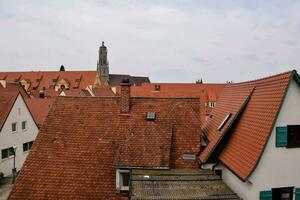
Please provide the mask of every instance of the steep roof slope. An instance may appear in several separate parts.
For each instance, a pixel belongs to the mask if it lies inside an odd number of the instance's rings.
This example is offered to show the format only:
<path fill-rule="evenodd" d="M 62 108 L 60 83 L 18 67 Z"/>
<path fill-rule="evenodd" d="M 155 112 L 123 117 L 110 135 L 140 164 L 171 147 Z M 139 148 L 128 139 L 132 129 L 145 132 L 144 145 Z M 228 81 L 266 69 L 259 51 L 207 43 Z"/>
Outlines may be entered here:
<path fill-rule="evenodd" d="M 213 126 L 212 124 L 220 124 L 223 117 L 224 119 L 224 113 L 222 114 L 224 107 L 232 106 L 240 100 L 235 100 L 235 96 L 243 89 L 249 89 L 254 88 L 250 97 L 244 108 L 240 107 L 240 116 L 235 119 L 234 123 L 228 123 L 232 125 L 229 131 L 225 133 L 230 135 L 229 141 L 228 141 L 218 157 L 218 159 L 230 169 L 241 179 L 245 181 L 250 175 L 254 169 L 262 154 L 274 124 L 289 83 L 295 77 L 299 79 L 298 74 L 294 71 L 284 73 L 252 81 L 229 85 L 225 87 L 223 96 L 221 97 L 225 101 L 219 102 L 212 114 L 214 119 L 207 121 L 206 127 Z M 221 139 L 222 135 L 217 132 L 215 127 L 211 129 L 203 129 L 203 131 L 214 144 L 214 138 Z M 205 150 L 201 153 L 200 158 L 203 162 L 207 160 L 207 155 L 211 154 L 213 149 Z"/>
<path fill-rule="evenodd" d="M 19 93 L 18 92 L 14 92 L 10 91 L 8 92 L 0 92 L 0 131 L 1 131 L 4 124 L 16 100 Z"/>
<path fill-rule="evenodd" d="M 29 98 L 25 99 L 27 105 L 34 119 L 40 128 L 47 116 L 53 102 L 54 102 L 54 98 L 49 99 L 37 98 Z"/>
<path fill-rule="evenodd" d="M 116 192 L 114 161 L 117 156 L 121 160 L 124 154 L 117 155 L 119 147 L 124 138 L 129 138 L 134 146 L 139 146 L 133 141 L 140 142 L 139 135 L 132 137 L 130 127 L 134 127 L 133 123 L 143 124 L 140 131 L 148 129 L 148 135 L 153 134 L 159 138 L 165 138 L 174 144 L 168 159 L 173 167 L 180 167 L 188 162 L 187 166 L 195 165 L 195 162 L 182 160 L 182 152 L 197 152 L 199 148 L 199 110 L 198 99 L 154 99 L 132 98 L 131 109 L 128 114 L 120 114 L 120 97 L 57 97 L 44 123 L 18 178 L 9 199 L 109 199 L 122 199 Z M 125 149 L 133 157 L 137 158 L 133 160 L 125 160 L 129 166 L 145 165 L 151 167 L 153 166 L 149 158 L 139 161 L 139 152 L 132 153 L 134 149 Z M 160 130 L 147 123 L 139 122 L 145 119 L 145 114 L 153 108 L 157 108 L 157 123 Z M 149 156 L 155 159 L 160 150 L 155 148 L 163 145 L 152 146 L 152 143 L 144 143 L 144 147 L 149 150 L 153 147 L 151 152 L 147 152 Z M 181 127 L 172 132 L 175 138 L 169 137 L 169 127 L 174 125 Z M 156 166 L 164 166 L 165 161 L 160 161 Z M 135 134 L 145 134 L 136 129 Z"/>

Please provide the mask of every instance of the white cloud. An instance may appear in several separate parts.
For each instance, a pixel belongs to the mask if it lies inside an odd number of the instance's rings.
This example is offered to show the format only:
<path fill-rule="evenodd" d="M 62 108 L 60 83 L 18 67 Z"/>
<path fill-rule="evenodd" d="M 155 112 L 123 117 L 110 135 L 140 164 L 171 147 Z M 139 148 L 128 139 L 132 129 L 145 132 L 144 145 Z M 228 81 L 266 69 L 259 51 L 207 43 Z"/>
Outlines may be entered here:
<path fill-rule="evenodd" d="M 106 41 L 109 51 L 110 68 L 113 73 L 121 73 L 147 75 L 154 81 L 183 81 L 192 82 L 199 78 L 203 77 L 204 81 L 217 82 L 229 80 L 240 81 L 283 71 L 290 69 L 289 66 L 299 67 L 300 60 L 298 54 L 300 47 L 299 35 L 300 29 L 300 16 L 298 12 L 300 4 L 291 3 L 280 11 L 267 9 L 263 12 L 239 6 L 229 6 L 225 8 L 211 5 L 207 6 L 195 3 L 191 4 L 188 8 L 177 4 L 142 3 L 128 0 L 124 2 L 116 1 L 50 1 L 30 1 L 30 3 L 13 3 L 9 1 L 1 1 L 0 6 L 0 45 L 0 70 L 57 70 L 59 65 L 64 64 L 68 70 L 95 69 L 97 60 L 97 50 L 102 40 Z"/>

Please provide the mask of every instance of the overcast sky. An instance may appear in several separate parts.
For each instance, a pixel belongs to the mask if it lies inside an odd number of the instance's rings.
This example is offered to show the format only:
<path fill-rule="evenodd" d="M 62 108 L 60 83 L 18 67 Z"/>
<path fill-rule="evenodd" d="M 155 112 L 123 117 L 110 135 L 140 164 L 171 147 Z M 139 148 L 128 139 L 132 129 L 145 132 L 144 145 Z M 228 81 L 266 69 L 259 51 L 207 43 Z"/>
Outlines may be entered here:
<path fill-rule="evenodd" d="M 32 0 L 24 1 L 0 0 L 0 71 L 57 70 L 62 63 L 67 70 L 95 70 L 97 61 L 98 49 L 103 40 L 108 48 L 110 67 L 110 72 L 113 73 L 149 76 L 152 82 L 192 82 L 203 77 L 204 82 L 223 82 L 229 80 L 236 82 L 253 79 L 293 69 L 300 71 L 300 1 L 282 0 L 208 0 L 170 0 L 166 1 L 158 0 L 139 1 L 127 0 L 72 0 Z"/>

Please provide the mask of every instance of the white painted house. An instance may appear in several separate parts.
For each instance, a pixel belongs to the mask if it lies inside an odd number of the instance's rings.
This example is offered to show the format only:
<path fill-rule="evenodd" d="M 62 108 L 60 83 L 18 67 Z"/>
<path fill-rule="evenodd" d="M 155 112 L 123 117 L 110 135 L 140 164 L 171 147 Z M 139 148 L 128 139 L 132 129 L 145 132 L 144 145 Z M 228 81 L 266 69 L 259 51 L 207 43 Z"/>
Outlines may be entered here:
<path fill-rule="evenodd" d="M 205 140 L 202 143 L 202 150 L 199 157 L 203 168 L 213 168 L 222 178 L 227 185 L 243 199 L 248 200 L 262 199 L 263 200 L 281 199 L 288 200 L 300 200 L 300 78 L 296 71 L 292 71 L 257 80 L 229 85 L 225 87 L 223 94 L 220 98 L 216 107 L 211 114 L 210 118 L 202 130 L 202 136 Z"/>
<path fill-rule="evenodd" d="M 16 150 L 15 165 L 18 172 L 21 168 L 38 133 L 38 128 L 25 102 L 23 97 L 19 91 L 9 91 L 1 90 L 0 93 L 0 149 L 1 153 L 0 162 L 0 172 L 4 173 L 4 177 L 5 176 L 11 175 L 14 164 L 14 153 L 13 146 L 16 145 Z"/>

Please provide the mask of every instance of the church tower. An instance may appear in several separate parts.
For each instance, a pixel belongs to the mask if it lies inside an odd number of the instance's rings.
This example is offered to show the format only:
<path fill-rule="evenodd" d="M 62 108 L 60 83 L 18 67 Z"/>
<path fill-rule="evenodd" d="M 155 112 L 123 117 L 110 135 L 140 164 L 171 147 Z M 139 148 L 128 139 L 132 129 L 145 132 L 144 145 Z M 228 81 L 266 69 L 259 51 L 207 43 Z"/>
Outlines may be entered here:
<path fill-rule="evenodd" d="M 103 81 L 108 82 L 109 80 L 109 66 L 107 58 L 107 48 L 104 44 L 104 42 L 102 42 L 102 46 L 100 46 L 99 51 L 99 59 L 97 65 L 97 69 L 99 77 L 101 82 Z"/>

